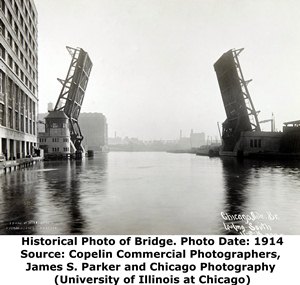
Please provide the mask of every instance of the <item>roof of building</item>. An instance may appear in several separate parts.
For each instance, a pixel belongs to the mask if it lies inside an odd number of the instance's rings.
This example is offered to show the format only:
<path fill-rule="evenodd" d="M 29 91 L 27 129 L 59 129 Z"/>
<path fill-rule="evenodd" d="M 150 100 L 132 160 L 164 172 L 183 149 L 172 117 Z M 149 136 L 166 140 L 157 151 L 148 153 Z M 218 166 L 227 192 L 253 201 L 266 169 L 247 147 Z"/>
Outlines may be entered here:
<path fill-rule="evenodd" d="M 300 125 L 300 120 L 296 120 L 294 121 L 284 122 L 284 125 L 288 126 L 286 125 L 292 125 L 290 124 L 295 125 Z"/>
<path fill-rule="evenodd" d="M 65 111 L 50 111 L 46 117 L 44 118 L 61 118 L 68 119 L 67 115 L 63 112 Z"/>

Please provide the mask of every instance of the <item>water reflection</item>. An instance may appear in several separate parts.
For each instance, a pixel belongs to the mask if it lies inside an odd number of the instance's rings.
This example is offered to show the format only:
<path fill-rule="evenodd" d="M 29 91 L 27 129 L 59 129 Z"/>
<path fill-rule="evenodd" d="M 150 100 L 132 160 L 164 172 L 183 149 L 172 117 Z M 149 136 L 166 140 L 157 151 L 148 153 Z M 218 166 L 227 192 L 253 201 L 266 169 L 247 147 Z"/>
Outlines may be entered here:
<path fill-rule="evenodd" d="M 58 171 L 52 171 L 44 172 L 44 178 L 46 183 L 45 187 L 49 196 L 48 198 L 53 205 L 57 208 L 58 214 L 58 218 L 60 218 L 60 231 L 72 234 L 80 234 L 83 232 L 86 222 L 81 212 L 81 207 L 80 203 L 81 197 L 80 190 L 81 186 L 80 181 L 80 176 L 83 170 L 83 163 L 80 161 L 66 161 L 59 164 L 60 165 L 56 165 L 53 162 L 51 166 L 52 167 L 58 166 Z M 64 167 L 65 168 L 61 169 L 62 163 L 63 163 Z M 65 213 L 62 218 L 61 213 Z"/>
<path fill-rule="evenodd" d="M 257 160 L 248 159 L 242 160 L 227 157 L 229 158 L 222 158 L 222 164 L 225 194 L 223 210 L 221 216 L 221 234 L 250 234 L 283 233 L 282 226 L 289 223 L 282 222 L 288 218 L 296 208 L 295 204 L 299 204 L 299 193 L 292 192 L 300 185 L 299 181 L 300 175 L 300 162 L 296 160 L 285 161 Z M 274 232 L 274 229 L 281 229 L 279 232 Z M 297 220 L 291 223 L 299 221 L 297 216 Z"/>
<path fill-rule="evenodd" d="M 230 216 L 239 215 L 243 215 L 245 211 L 247 204 L 248 197 L 247 188 L 251 174 L 252 169 L 247 162 L 247 161 L 229 157 L 227 158 L 223 158 L 222 161 L 225 194 L 224 203 L 224 207 L 223 216 L 229 215 Z M 226 217 L 222 222 L 222 234 L 236 234 L 240 233 L 243 229 L 239 223 L 234 223 L 238 229 L 232 227 L 233 223 L 226 220 Z"/>
<path fill-rule="evenodd" d="M 92 159 L 86 159 L 80 162 L 76 161 L 45 162 L 28 169 L 0 175 L 0 234 L 236 234 L 243 229 L 225 228 L 229 223 L 219 215 L 223 212 L 230 216 L 238 215 L 263 214 L 264 218 L 257 221 L 258 229 L 250 230 L 254 232 L 288 234 L 300 234 L 300 229 L 300 161 L 278 162 L 247 160 L 239 161 L 234 158 L 212 159 L 190 155 L 181 155 L 162 153 L 111 153 L 97 155 Z"/>
<path fill-rule="evenodd" d="M 37 209 L 36 200 L 36 190 L 33 181 L 37 181 L 37 174 L 33 172 L 24 170 L 26 171 L 14 172 L 7 175 L 1 175 L 1 198 L 0 202 L 1 212 L 0 221 L 1 219 L 0 230 L 0 234 L 35 234 L 36 216 Z"/>
<path fill-rule="evenodd" d="M 0 196 L 0 234 L 82 234 L 87 232 L 90 218 L 83 213 L 89 206 L 89 198 L 97 199 L 103 188 L 97 194 L 97 188 L 101 183 L 105 183 L 107 163 L 107 155 L 104 154 L 94 159 L 89 159 L 81 161 L 71 161 L 45 162 L 22 171 L 17 171 L 0 176 L 1 183 Z"/>
<path fill-rule="evenodd" d="M 96 199 L 99 193 L 96 193 L 98 186 L 105 182 L 106 177 L 107 159 L 107 154 L 103 154 L 94 159 L 88 159 L 81 161 L 73 161 L 65 162 L 65 165 L 61 165 L 61 162 L 56 163 L 52 163 L 47 167 L 57 167 L 57 171 L 50 171 L 44 173 L 48 199 L 56 210 L 57 211 L 55 220 L 59 222 L 56 223 L 56 232 L 66 234 L 82 234 L 87 232 L 90 225 L 91 219 L 84 213 L 89 206 L 89 198 Z M 45 216 L 45 219 L 53 220 L 52 213 L 48 212 Z"/>

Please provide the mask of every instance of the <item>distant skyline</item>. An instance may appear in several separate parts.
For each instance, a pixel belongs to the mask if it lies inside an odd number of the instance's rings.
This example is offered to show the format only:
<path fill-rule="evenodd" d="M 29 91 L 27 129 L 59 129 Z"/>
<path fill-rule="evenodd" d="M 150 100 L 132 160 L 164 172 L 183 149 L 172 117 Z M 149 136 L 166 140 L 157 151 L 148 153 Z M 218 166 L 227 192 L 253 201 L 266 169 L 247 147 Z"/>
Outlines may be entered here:
<path fill-rule="evenodd" d="M 250 1 L 232 0 L 99 0 L 35 0 L 38 12 L 39 47 L 39 109 L 41 113 L 46 112 L 48 102 L 56 102 L 61 86 L 55 78 L 65 78 L 70 61 L 70 57 L 65 46 L 80 47 L 88 52 L 94 64 L 83 105 L 82 112 L 101 112 L 106 116 L 109 128 L 109 136 L 113 138 L 115 130 L 119 136 L 138 137 L 143 140 L 156 139 L 177 139 L 181 128 L 184 136 L 188 136 L 192 128 L 196 132 L 204 132 L 209 136 L 218 137 L 217 121 L 221 123 L 225 120 L 225 114 L 213 65 L 222 54 L 232 48 L 246 48 L 239 58 L 246 79 L 254 79 L 248 87 L 256 109 L 260 111 L 259 120 L 269 119 L 274 112 L 277 129 L 281 130 L 283 122 L 300 119 L 300 86 L 298 82 L 300 78 L 300 20 L 299 16 L 300 2 L 289 0 L 254 0 Z M 270 129 L 269 124 L 263 124 L 263 129 Z"/>

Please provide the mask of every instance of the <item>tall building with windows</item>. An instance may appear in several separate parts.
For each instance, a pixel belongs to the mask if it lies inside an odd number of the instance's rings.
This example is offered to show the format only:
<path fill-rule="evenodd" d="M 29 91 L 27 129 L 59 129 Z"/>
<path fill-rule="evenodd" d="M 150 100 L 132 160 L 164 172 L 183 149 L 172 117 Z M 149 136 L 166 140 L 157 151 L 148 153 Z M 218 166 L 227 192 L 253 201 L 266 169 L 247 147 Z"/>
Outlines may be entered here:
<path fill-rule="evenodd" d="M 38 64 L 37 41 L 37 11 L 33 0 L 0 0 L 0 139 L 0 151 L 8 159 L 15 159 L 25 157 L 32 154 L 37 144 L 37 133 L 38 73 L 37 68 Z"/>
<path fill-rule="evenodd" d="M 84 147 L 88 150 L 101 151 L 106 151 L 108 143 L 108 129 L 106 117 L 101 113 L 81 113 L 79 117 L 79 124 L 84 137 L 83 142 Z"/>

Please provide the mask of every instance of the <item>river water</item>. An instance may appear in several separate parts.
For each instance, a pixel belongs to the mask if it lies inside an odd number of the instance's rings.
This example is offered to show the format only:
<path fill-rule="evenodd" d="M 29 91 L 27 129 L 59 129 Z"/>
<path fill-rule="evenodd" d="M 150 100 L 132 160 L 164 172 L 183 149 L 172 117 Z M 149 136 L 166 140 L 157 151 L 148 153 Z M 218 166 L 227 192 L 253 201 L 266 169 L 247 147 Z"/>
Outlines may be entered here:
<path fill-rule="evenodd" d="M 300 162 L 264 161 L 247 160 L 239 161 L 233 158 L 211 158 L 187 154 L 174 154 L 158 152 L 113 152 L 106 154 L 96 154 L 94 158 L 76 161 L 42 162 L 31 168 L 0 175 L 0 234 L 7 234 L 260 234 L 300 234 Z"/>

